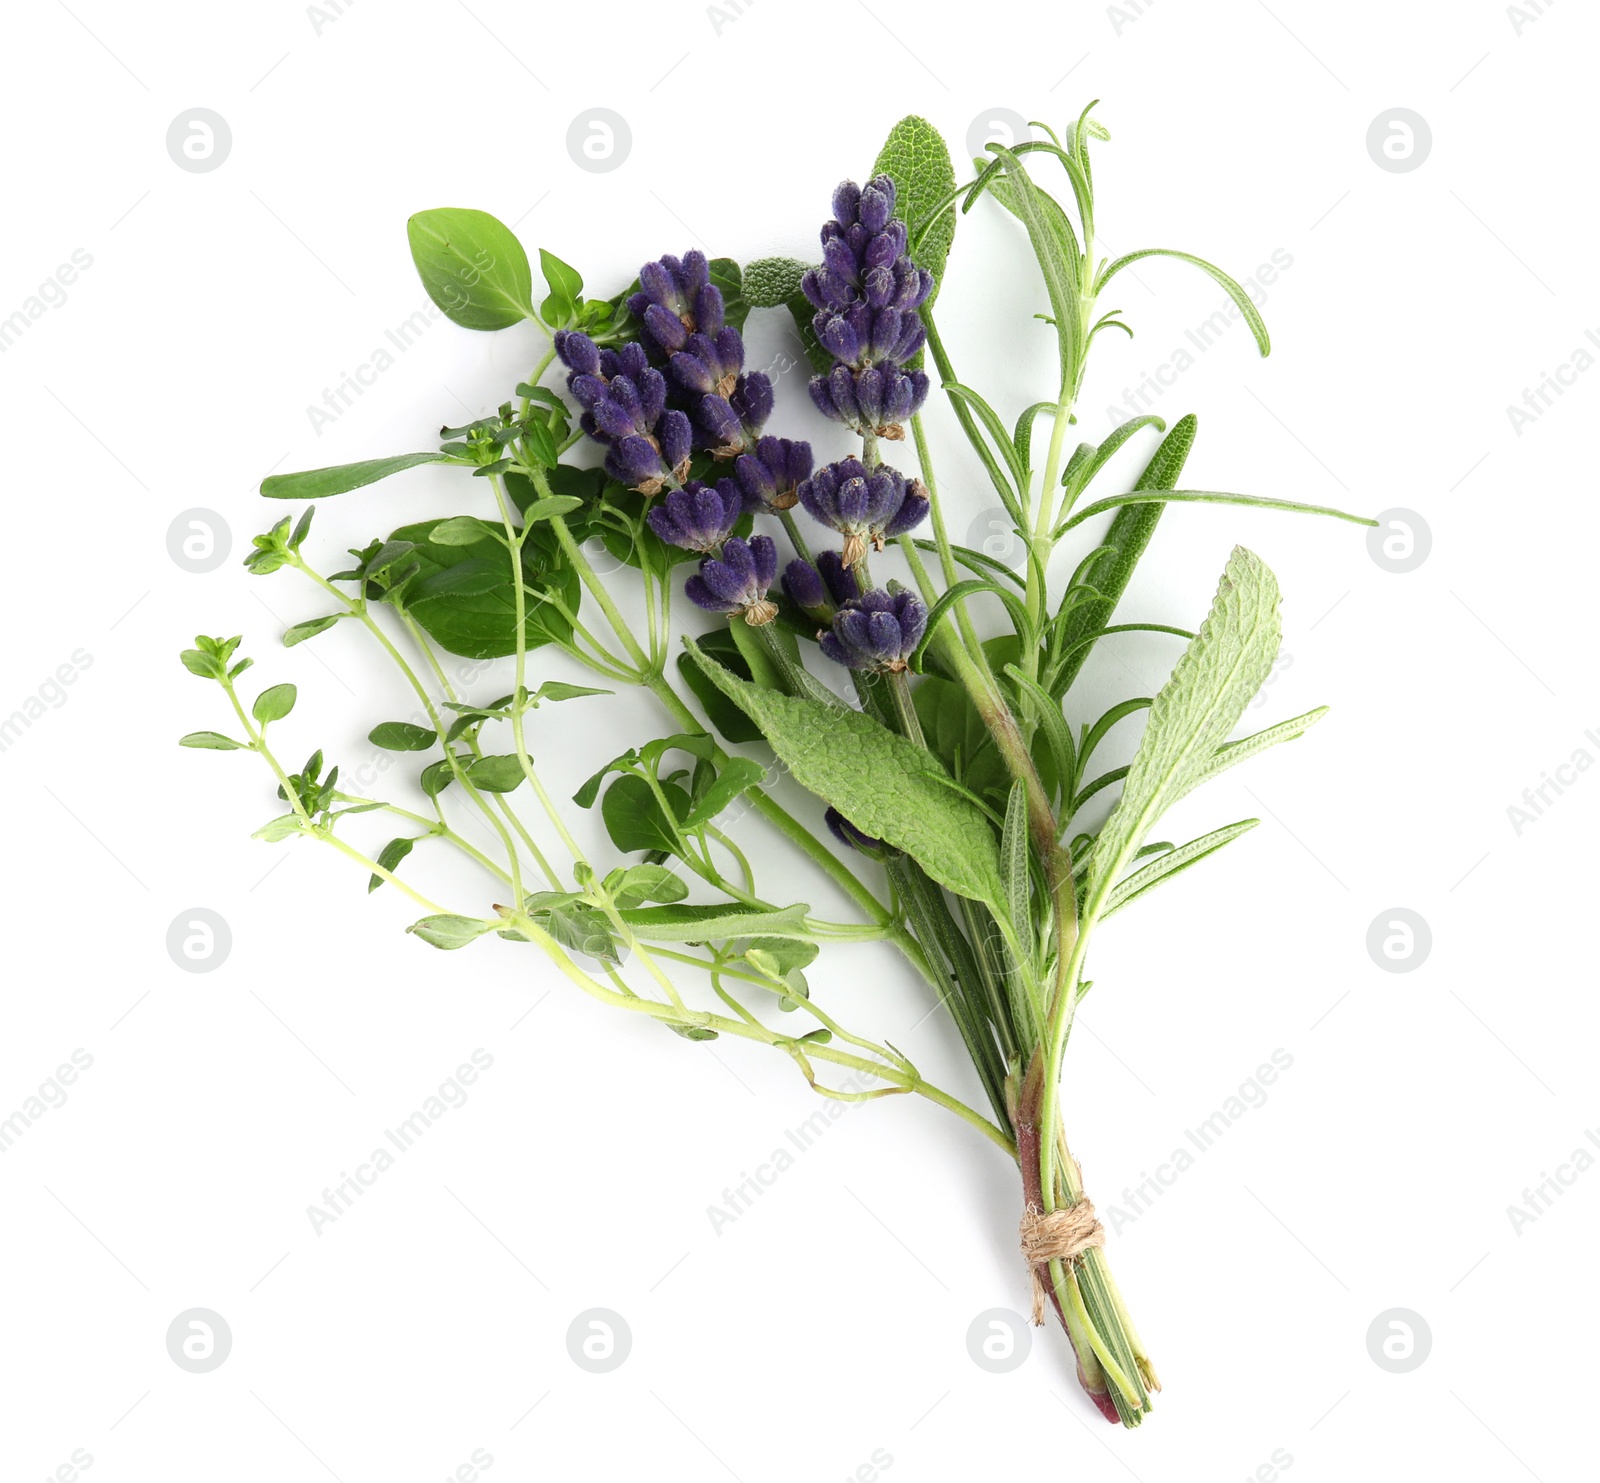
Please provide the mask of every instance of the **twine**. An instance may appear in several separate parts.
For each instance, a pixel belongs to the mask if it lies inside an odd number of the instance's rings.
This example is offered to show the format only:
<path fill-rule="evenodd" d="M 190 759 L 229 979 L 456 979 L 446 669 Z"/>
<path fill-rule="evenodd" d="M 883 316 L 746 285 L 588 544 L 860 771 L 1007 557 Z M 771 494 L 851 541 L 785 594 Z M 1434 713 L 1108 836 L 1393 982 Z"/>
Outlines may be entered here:
<path fill-rule="evenodd" d="M 1104 1246 L 1105 1234 L 1092 1202 L 1085 1196 L 1072 1206 L 1044 1213 L 1031 1204 L 1025 1211 L 1019 1229 L 1021 1251 L 1030 1268 L 1033 1281 L 1033 1302 L 1032 1321 L 1036 1326 L 1043 1323 L 1046 1294 L 1045 1279 L 1050 1261 L 1059 1260 L 1068 1266 L 1090 1249 Z"/>

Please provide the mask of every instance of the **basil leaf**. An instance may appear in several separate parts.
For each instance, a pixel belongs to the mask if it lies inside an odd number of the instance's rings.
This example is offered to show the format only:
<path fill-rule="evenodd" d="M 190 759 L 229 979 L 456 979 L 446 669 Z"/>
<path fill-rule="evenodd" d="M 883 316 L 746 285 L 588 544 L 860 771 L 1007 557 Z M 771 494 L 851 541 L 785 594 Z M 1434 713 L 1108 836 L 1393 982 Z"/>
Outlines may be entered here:
<path fill-rule="evenodd" d="M 583 286 L 583 279 L 575 269 L 545 249 L 539 248 L 542 275 L 551 291 L 549 296 L 540 307 L 540 315 L 546 324 L 556 326 L 568 325 L 576 313 Z"/>
<path fill-rule="evenodd" d="M 710 282 L 719 289 L 723 297 L 725 320 L 736 329 L 742 330 L 748 314 L 749 304 L 744 295 L 742 276 L 739 264 L 733 258 L 712 258 L 708 265 Z"/>
<path fill-rule="evenodd" d="M 532 276 L 527 254 L 513 233 L 489 213 L 470 209 L 443 208 L 418 213 L 408 220 L 407 233 L 413 259 L 429 297 L 453 322 L 470 329 L 499 330 L 536 316 L 532 304 Z"/>

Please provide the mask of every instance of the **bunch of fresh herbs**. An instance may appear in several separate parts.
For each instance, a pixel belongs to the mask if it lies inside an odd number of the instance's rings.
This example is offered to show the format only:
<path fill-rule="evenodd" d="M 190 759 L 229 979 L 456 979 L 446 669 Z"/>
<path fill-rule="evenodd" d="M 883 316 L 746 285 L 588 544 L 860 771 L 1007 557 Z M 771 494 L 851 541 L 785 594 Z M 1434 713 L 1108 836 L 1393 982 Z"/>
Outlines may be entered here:
<path fill-rule="evenodd" d="M 489 934 L 537 946 L 572 984 L 604 1005 L 653 1019 L 691 1042 L 729 1035 L 780 1050 L 821 1096 L 856 1101 L 912 1092 L 945 1107 L 1015 1160 L 1034 1237 L 1067 1211 L 1075 1239 L 1032 1246 L 1035 1280 L 1070 1336 L 1083 1386 L 1108 1418 L 1137 1426 L 1159 1384 L 1114 1282 L 1061 1121 L 1062 1067 L 1095 931 L 1109 917 L 1253 827 L 1243 819 L 1178 845 L 1152 838 L 1163 813 L 1207 779 L 1312 725 L 1321 710 L 1230 741 L 1279 650 L 1278 585 L 1258 556 L 1236 548 L 1198 631 L 1112 619 L 1168 502 L 1237 504 L 1357 518 L 1282 500 L 1178 488 L 1196 421 L 1133 417 L 1099 444 L 1067 442 L 1089 352 L 1103 330 L 1131 330 L 1100 299 L 1129 264 L 1156 253 L 1196 265 L 1223 286 L 1266 355 L 1268 334 L 1246 291 L 1212 264 L 1166 248 L 1097 258 L 1090 143 L 1108 137 L 1086 110 L 1067 130 L 991 153 L 958 183 L 943 138 L 915 116 L 895 126 L 865 186 L 840 185 L 822 235 L 822 262 L 661 257 L 612 298 L 586 298 L 579 272 L 541 249 L 542 298 L 517 237 L 487 213 L 443 208 L 412 218 L 409 245 L 429 295 L 458 326 L 492 332 L 532 320 L 550 347 L 494 414 L 444 431 L 439 449 L 266 479 L 265 497 L 304 501 L 348 493 L 424 463 L 447 464 L 483 481 L 478 509 L 400 526 L 327 573 L 306 552 L 312 507 L 257 536 L 245 566 L 257 576 L 288 570 L 321 594 L 325 610 L 282 635 L 292 648 L 340 624 L 357 624 L 415 694 L 421 719 L 377 721 L 370 740 L 420 764 L 403 801 L 352 795 L 319 750 L 293 772 L 276 749 L 297 688 L 276 682 L 246 701 L 238 639 L 199 638 L 182 662 L 219 686 L 233 714 L 229 732 L 191 732 L 184 746 L 255 752 L 272 772 L 283 809 L 257 836 L 318 839 L 422 908 L 410 931 L 433 948 L 458 950 Z M 987 200 L 1019 221 L 1041 277 L 1058 356 L 1052 384 L 1010 424 L 956 372 L 933 313 L 959 217 Z M 904 956 L 948 1009 L 977 1073 L 986 1111 L 932 1085 L 899 1049 L 854 1032 L 812 994 L 806 971 L 829 941 L 881 940 Z M 609 694 L 618 686 L 644 686 L 666 713 L 664 734 L 621 746 L 570 801 L 551 798 L 536 766 L 545 708 Z M 815 469 L 809 444 L 765 435 L 773 384 L 744 366 L 743 323 L 758 308 L 791 312 L 814 370 L 813 405 L 860 437 L 860 454 Z M 922 422 L 936 382 L 1026 553 L 1021 571 L 950 540 Z M 1133 630 L 1169 634 L 1187 644 L 1161 691 L 1083 715 L 1072 688 L 1096 644 Z M 823 921 L 804 903 L 761 892 L 732 820 L 748 808 L 845 893 L 857 916 Z M 442 845 L 465 854 L 486 876 L 480 898 L 447 908 L 416 884 L 420 856 Z M 1089 488 L 1122 446 L 1146 427 L 1165 434 L 1131 491 L 1092 499 Z M 440 653 L 510 662 L 509 690 L 490 699 L 457 693 Z M 602 548 L 639 583 L 645 620 L 630 624 L 590 558 Z M 616 857 L 593 861 L 573 837 L 570 810 L 598 807 Z M 1112 728 L 1143 713 L 1144 731 L 1131 764 L 1096 771 Z M 597 678 L 594 687 L 534 677 L 540 651 L 556 649 Z M 765 784 L 773 756 L 818 802 L 791 813 Z M 678 590 L 723 622 L 690 638 L 673 608 Z M 909 581 L 874 585 L 870 561 L 892 549 Z M 497 848 L 480 850 L 460 827 L 472 815 Z M 1065 182 L 1060 200 L 1033 177 L 1037 169 Z"/>

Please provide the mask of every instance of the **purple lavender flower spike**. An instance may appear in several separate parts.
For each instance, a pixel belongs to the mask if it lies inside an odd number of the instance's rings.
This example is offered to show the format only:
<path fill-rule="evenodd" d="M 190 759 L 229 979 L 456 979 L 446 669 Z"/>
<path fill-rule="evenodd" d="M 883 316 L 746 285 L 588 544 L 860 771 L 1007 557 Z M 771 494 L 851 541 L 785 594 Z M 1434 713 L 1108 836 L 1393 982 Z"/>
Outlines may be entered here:
<path fill-rule="evenodd" d="M 774 542 L 766 536 L 754 536 L 748 542 L 736 537 L 727 538 L 720 558 L 708 556 L 701 561 L 698 574 L 687 579 L 685 591 L 689 599 L 704 610 L 740 616 L 751 626 L 760 626 L 772 621 L 777 615 L 777 605 L 765 596 L 777 575 L 777 551 Z"/>
<path fill-rule="evenodd" d="M 778 512 L 792 508 L 797 503 L 797 486 L 811 474 L 813 460 L 809 442 L 764 436 L 757 441 L 754 452 L 741 455 L 734 463 L 734 475 L 745 498 L 746 508 L 751 511 Z"/>
<path fill-rule="evenodd" d="M 890 590 L 871 590 L 836 613 L 831 631 L 820 636 L 819 646 L 826 657 L 849 668 L 877 673 L 904 671 L 927 629 L 927 609 L 915 594 L 892 585 Z"/>
<path fill-rule="evenodd" d="M 692 481 L 679 490 L 669 491 L 661 502 L 649 511 L 646 518 L 655 534 L 667 544 L 706 554 L 716 551 L 726 541 L 743 512 L 743 496 L 732 480 L 723 480 L 713 487 L 699 481 Z"/>
<path fill-rule="evenodd" d="M 844 567 L 855 567 L 865 556 L 868 543 L 881 550 L 887 536 L 900 532 L 894 527 L 907 500 L 908 486 L 901 472 L 885 464 L 869 469 L 856 458 L 846 458 L 819 471 L 799 486 L 799 499 L 811 516 L 845 537 L 842 559 Z M 905 517 L 914 526 L 927 510 L 925 491 L 914 519 L 908 511 Z"/>

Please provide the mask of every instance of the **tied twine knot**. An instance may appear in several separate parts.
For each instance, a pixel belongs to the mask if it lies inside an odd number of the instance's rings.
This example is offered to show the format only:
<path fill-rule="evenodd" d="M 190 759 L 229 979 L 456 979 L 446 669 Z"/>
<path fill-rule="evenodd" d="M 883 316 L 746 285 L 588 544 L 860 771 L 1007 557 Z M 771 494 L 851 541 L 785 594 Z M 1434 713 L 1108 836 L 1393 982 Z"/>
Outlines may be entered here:
<path fill-rule="evenodd" d="M 1044 1213 L 1030 1203 L 1023 1215 L 1019 1230 L 1021 1251 L 1030 1268 L 1033 1282 L 1032 1323 L 1037 1326 L 1043 1323 L 1046 1294 L 1045 1277 L 1050 1260 L 1059 1260 L 1068 1266 L 1090 1248 L 1104 1247 L 1105 1234 L 1092 1202 L 1085 1195 L 1073 1206 Z"/>

